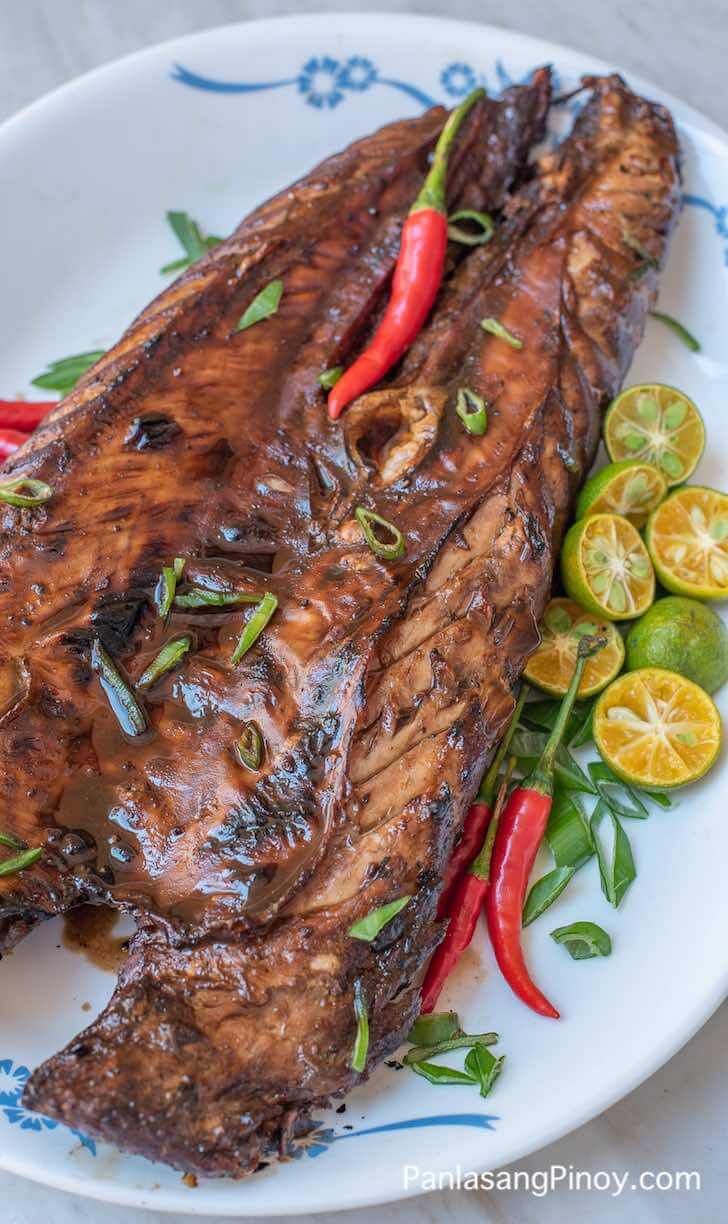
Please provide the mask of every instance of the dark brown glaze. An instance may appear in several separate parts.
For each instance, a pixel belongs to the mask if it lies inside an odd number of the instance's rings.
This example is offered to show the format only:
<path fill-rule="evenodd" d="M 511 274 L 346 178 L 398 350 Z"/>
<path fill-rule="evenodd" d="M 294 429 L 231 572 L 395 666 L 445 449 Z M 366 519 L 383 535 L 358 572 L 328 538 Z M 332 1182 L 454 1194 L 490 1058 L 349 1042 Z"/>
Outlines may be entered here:
<path fill-rule="evenodd" d="M 38 915 L 63 910 L 83 896 L 152 909 L 196 926 L 271 910 L 316 863 L 340 791 L 358 683 L 344 661 L 358 649 L 345 633 L 353 608 L 359 620 L 392 580 L 383 566 L 339 582 L 343 552 L 338 532 L 360 479 L 338 428 L 327 422 L 318 374 L 345 357 L 380 308 L 407 208 L 416 194 L 445 113 L 439 108 L 414 121 L 394 124 L 330 160 L 254 213 L 225 244 L 157 299 L 15 460 L 11 468 L 46 478 L 56 492 L 45 511 L 1 511 L 0 562 L 1 673 L 20 694 L 0 731 L 0 803 L 10 826 L 31 845 L 46 841 L 50 851 L 36 870 L 0 883 L 0 928 L 7 944 Z M 502 103 L 485 100 L 471 112 L 453 154 L 452 204 L 498 209 L 543 128 L 549 96 L 549 73 L 540 72 L 531 87 L 511 90 Z M 274 590 L 281 606 L 266 641 L 234 670 L 228 660 L 249 611 L 174 616 L 162 627 L 150 600 L 159 570 L 177 554 L 189 558 L 186 578 L 199 584 Z M 196 646 L 183 667 L 148 695 L 149 733 L 134 740 L 125 735 L 89 667 L 89 642 L 95 634 L 133 682 L 165 638 L 181 628 L 194 632 Z M 283 301 L 276 317 L 241 333 L 234 326 L 259 290 L 277 276 L 284 281 Z M 257 721 L 266 739 L 266 766 L 261 777 L 242 769 L 232 751 L 244 720 Z M 342 504 L 338 519 L 331 512 L 330 479 Z M 410 567 L 398 568 L 394 586 L 407 579 Z"/>
<path fill-rule="evenodd" d="M 358 978 L 368 1003 L 371 1033 L 368 1069 L 397 1046 L 415 1014 L 424 966 L 442 931 L 434 916 L 442 871 L 485 762 L 513 705 L 512 688 L 533 648 L 569 503 L 594 454 L 601 408 L 618 388 L 641 336 L 657 277 L 623 240 L 627 228 L 661 267 L 679 207 L 678 149 L 670 117 L 611 78 L 593 83 L 593 94 L 568 141 L 541 160 L 536 177 L 511 200 L 497 238 L 455 268 L 431 322 L 390 384 L 356 402 L 338 427 L 327 423 L 312 381 L 366 330 L 342 324 L 337 313 L 314 311 L 311 334 L 292 345 L 274 397 L 263 404 L 254 392 L 293 324 L 290 276 L 270 247 L 227 321 L 212 328 L 227 355 L 224 373 L 245 388 L 246 429 L 211 496 L 194 501 L 202 475 L 188 473 L 158 511 L 156 488 L 148 475 L 136 530 L 146 537 L 144 557 L 126 528 L 118 564 L 128 581 L 112 587 L 128 600 L 159 556 L 195 555 L 195 580 L 274 590 L 281 607 L 255 649 L 234 672 L 227 663 L 242 615 L 195 619 L 199 647 L 149 706 L 152 730 L 142 743 L 127 745 L 98 701 L 81 647 L 64 672 L 92 709 L 92 759 L 83 730 L 67 786 L 83 789 L 70 805 L 100 844 L 103 811 L 123 809 L 113 820 L 136 853 L 106 886 L 107 895 L 135 910 L 139 928 L 115 995 L 98 1021 L 29 1080 L 25 1104 L 124 1147 L 201 1174 L 243 1176 L 273 1143 L 284 1144 L 319 1102 L 359 1079 L 348 1067 L 354 1032 L 353 989 Z M 398 563 L 379 562 L 363 544 L 352 513 L 358 503 L 373 507 L 405 532 L 408 555 Z M 230 340 L 230 319 L 278 269 L 285 282 L 282 316 Z M 248 780 L 230 754 L 237 727 L 252 717 L 263 731 L 267 749 L 261 776 Z M 190 439 L 189 402 L 196 403 L 201 375 L 193 347 L 182 363 L 178 399 L 165 386 L 164 409 Z M 413 899 L 370 945 L 347 936 L 352 921 L 404 893 Z M 463 384 L 489 399 L 489 429 L 482 439 L 465 434 L 452 408 Z M 153 640 L 143 615 L 114 652 L 134 679 Z M 479 320 L 495 315 L 524 342 L 519 353 L 481 331 Z M 152 380 L 160 349 L 148 361 L 144 410 L 163 411 Z M 127 466 L 113 501 L 123 507 L 138 475 Z M 72 638 L 66 625 L 53 662 L 61 669 Z M 54 445 L 67 441 L 78 403 Z M 55 763 L 68 771 L 69 740 Z M 154 473 L 164 492 L 164 462 Z M 213 430 L 207 412 L 196 427 Z"/>

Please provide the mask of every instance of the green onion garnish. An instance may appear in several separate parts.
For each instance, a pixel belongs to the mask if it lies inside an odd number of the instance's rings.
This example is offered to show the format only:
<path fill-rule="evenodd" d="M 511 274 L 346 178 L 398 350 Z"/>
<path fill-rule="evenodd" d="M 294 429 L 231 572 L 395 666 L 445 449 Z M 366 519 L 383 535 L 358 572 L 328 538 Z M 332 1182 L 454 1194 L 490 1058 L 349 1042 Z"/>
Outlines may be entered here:
<path fill-rule="evenodd" d="M 277 278 L 259 292 L 244 312 L 234 330 L 242 331 L 276 314 L 283 292 L 283 281 Z"/>
<path fill-rule="evenodd" d="M 375 909 L 353 924 L 348 931 L 349 936 L 370 943 L 390 921 L 403 909 L 411 898 L 409 894 Z"/>
<path fill-rule="evenodd" d="M 578 960 L 610 956 L 612 949 L 611 937 L 602 928 L 593 922 L 576 922 L 570 925 L 558 928 L 551 932 L 551 937 L 558 943 L 564 945 L 573 959 Z"/>
<path fill-rule="evenodd" d="M 369 1042 L 369 1029 L 367 1009 L 360 980 L 358 978 L 354 985 L 354 1011 L 357 1022 L 357 1029 L 350 1064 L 354 1071 L 363 1072 L 365 1068 Z"/>
<path fill-rule="evenodd" d="M 471 389 L 463 386 L 458 392 L 456 403 L 456 412 L 468 433 L 475 436 L 481 436 L 486 433 L 488 421 L 487 416 L 487 408 L 485 400 Z"/>
<path fill-rule="evenodd" d="M 258 603 L 262 600 L 260 593 L 215 591 L 193 586 L 192 590 L 175 598 L 175 606 L 182 608 L 197 608 L 209 606 L 217 607 L 232 606 L 250 603 Z"/>
<path fill-rule="evenodd" d="M 276 597 L 267 591 L 257 607 L 253 615 L 247 623 L 242 633 L 231 658 L 231 663 L 235 666 L 254 644 L 267 625 L 279 605 Z"/>
<path fill-rule="evenodd" d="M 470 1073 L 479 1084 L 481 1097 L 487 1097 L 501 1072 L 505 1058 L 504 1054 L 496 1058 L 483 1043 L 478 1043 L 473 1047 L 465 1058 L 464 1067 L 466 1072 Z"/>
<path fill-rule="evenodd" d="M 259 770 L 263 759 L 264 749 L 263 738 L 256 724 L 252 721 L 245 724 L 244 729 L 235 746 L 236 753 L 242 764 L 253 770 Z"/>
<path fill-rule="evenodd" d="M 160 270 L 160 274 L 166 274 L 185 269 L 198 260 L 211 249 L 222 241 L 220 237 L 213 235 L 204 235 L 198 224 L 185 211 L 167 211 L 166 218 L 172 230 L 186 254 L 181 258 L 164 265 Z"/>
<path fill-rule="evenodd" d="M 25 848 L 25 843 L 13 834 L 0 830 L 0 844 L 4 845 L 10 848 L 18 850 Z"/>
<path fill-rule="evenodd" d="M 464 1071 L 430 1062 L 425 1061 L 408 1064 L 414 1072 L 436 1085 L 472 1085 L 478 1083 L 476 1077 Z"/>
<path fill-rule="evenodd" d="M 681 340 L 690 351 L 695 352 L 701 352 L 701 343 L 690 333 L 686 327 L 673 317 L 665 313 L 654 310 L 650 312 L 651 317 L 659 321 L 672 330 Z"/>
<path fill-rule="evenodd" d="M 515 336 L 502 324 L 496 319 L 491 316 L 480 321 L 480 326 L 484 331 L 498 338 L 503 340 L 515 349 L 519 350 L 523 348 L 523 342 Z"/>
<path fill-rule="evenodd" d="M 455 1049 L 464 1048 L 471 1048 L 477 1044 L 489 1045 L 496 1044 L 500 1036 L 494 1032 L 480 1034 L 465 1034 L 430 1045 L 421 1045 L 413 1047 L 403 1059 L 404 1064 L 409 1065 Z"/>
<path fill-rule="evenodd" d="M 396 560 L 404 556 L 406 552 L 406 546 L 404 537 L 399 529 L 378 514 L 359 505 L 355 511 L 355 516 L 361 528 L 367 543 L 372 551 L 378 556 L 387 560 Z M 375 533 L 374 524 L 392 537 L 390 542 L 380 540 Z"/>
<path fill-rule="evenodd" d="M 138 680 L 137 684 L 139 688 L 148 687 L 157 681 L 160 677 L 173 668 L 190 649 L 192 644 L 192 639 L 188 634 L 172 639 L 166 643 Z"/>
<path fill-rule="evenodd" d="M 336 366 L 323 371 L 318 377 L 318 381 L 321 387 L 325 390 L 330 390 L 340 379 L 344 371 L 344 366 Z"/>
<path fill-rule="evenodd" d="M 0 482 L 0 501 L 19 507 L 33 507 L 46 503 L 53 495 L 53 488 L 45 482 L 32 478 L 23 476 L 7 481 Z M 22 489 L 28 489 L 26 493 L 21 492 Z"/>
<path fill-rule="evenodd" d="M 452 240 L 468 246 L 475 246 L 487 243 L 492 237 L 495 230 L 495 223 L 489 214 L 468 209 L 462 209 L 451 214 L 448 219 L 448 237 Z M 459 221 L 470 221 L 480 227 L 479 231 L 474 232 L 463 228 L 455 223 Z"/>
<path fill-rule="evenodd" d="M 433 1046 L 462 1035 L 462 1031 L 457 1013 L 450 1011 L 422 1014 L 415 1020 L 408 1033 L 407 1040 L 415 1045 L 424 1046 Z"/>
<path fill-rule="evenodd" d="M 523 909 L 522 924 L 525 928 L 544 913 L 558 898 L 572 880 L 576 870 L 575 866 L 564 866 L 555 868 L 539 879 L 530 890 Z"/>
<path fill-rule="evenodd" d="M 168 616 L 175 597 L 177 583 L 182 576 L 185 564 L 185 558 L 174 558 L 173 567 L 163 567 L 155 592 L 155 601 L 160 618 L 164 619 Z"/>
<path fill-rule="evenodd" d="M 142 735 L 147 729 L 148 725 L 146 714 L 131 689 L 123 679 L 112 660 L 97 637 L 91 647 L 91 666 L 98 676 L 103 690 L 122 729 L 130 736 Z"/>
<path fill-rule="evenodd" d="M 17 855 L 12 858 L 0 863 L 0 877 L 4 877 L 21 871 L 34 864 L 41 856 L 43 852 L 42 848 L 34 848 Z"/>
<path fill-rule="evenodd" d="M 32 385 L 42 389 L 58 391 L 63 397 L 72 390 L 83 374 L 100 359 L 104 356 L 104 350 L 97 350 L 79 354 L 50 363 L 46 371 L 32 380 Z"/>
<path fill-rule="evenodd" d="M 639 256 L 642 262 L 630 272 L 630 279 L 635 280 L 640 279 L 650 269 L 657 269 L 659 266 L 658 260 L 654 258 L 643 244 L 625 228 L 622 230 L 622 238 L 626 246 L 627 246 Z"/>

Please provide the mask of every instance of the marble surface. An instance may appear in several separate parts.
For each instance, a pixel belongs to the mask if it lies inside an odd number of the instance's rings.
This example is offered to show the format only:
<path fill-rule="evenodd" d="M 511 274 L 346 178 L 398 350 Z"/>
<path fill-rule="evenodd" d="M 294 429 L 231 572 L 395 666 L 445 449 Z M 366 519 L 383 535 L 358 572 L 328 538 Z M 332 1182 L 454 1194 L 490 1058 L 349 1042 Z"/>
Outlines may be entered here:
<path fill-rule="evenodd" d="M 489 22 L 578 47 L 648 77 L 728 127 L 728 91 L 725 87 L 728 17 L 725 0 L 548 0 L 522 0 L 507 6 L 500 0 L 362 0 L 352 3 L 317 0 L 177 0 L 162 5 L 133 0 L 0 0 L 0 121 L 41 94 L 95 66 L 158 41 L 217 24 L 261 16 L 312 11 L 414 11 Z M 517 1165 L 528 1173 L 562 1167 L 568 1170 L 629 1172 L 628 1186 L 642 1170 L 697 1170 L 701 1177 L 701 1191 L 627 1190 L 617 1199 L 608 1192 L 557 1189 L 539 1197 L 525 1189 L 441 1192 L 384 1209 L 393 1224 L 491 1221 L 518 1224 L 629 1219 L 632 1224 L 712 1223 L 724 1217 L 728 1176 L 724 1143 L 728 1121 L 728 1005 L 724 1005 L 702 1031 L 660 1072 L 604 1115 Z M 107 1206 L 59 1193 L 0 1172 L 0 1200 L 4 1224 L 97 1224 L 162 1224 L 169 1216 Z M 383 1210 L 354 1211 L 345 1218 L 353 1224 L 375 1224 Z M 297 1217 L 304 1224 L 344 1222 L 343 1214 Z"/>

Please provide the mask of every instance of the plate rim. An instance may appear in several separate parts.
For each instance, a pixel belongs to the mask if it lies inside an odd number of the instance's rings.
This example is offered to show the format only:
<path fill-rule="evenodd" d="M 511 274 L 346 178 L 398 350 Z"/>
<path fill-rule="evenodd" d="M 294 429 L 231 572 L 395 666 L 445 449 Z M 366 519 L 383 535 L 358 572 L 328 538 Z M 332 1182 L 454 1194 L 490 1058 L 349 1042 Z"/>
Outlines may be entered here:
<path fill-rule="evenodd" d="M 170 1188 L 148 1191 L 97 1178 L 86 1183 L 71 1175 L 42 1169 L 40 1159 L 32 1162 L 0 1152 L 0 1169 L 42 1185 L 92 1200 L 172 1214 L 213 1215 L 223 1218 L 279 1217 L 364 1208 L 412 1199 L 430 1191 L 402 1187 L 396 1198 L 376 1190 L 352 1193 L 343 1205 L 332 1206 L 330 1198 L 310 1199 L 303 1205 L 255 1205 L 253 1210 L 241 1201 L 195 1205 L 193 1194 L 181 1204 L 181 1192 Z M 693 126 L 713 146 L 717 155 L 728 160 L 728 130 L 698 109 L 637 73 L 627 72 L 579 48 L 495 24 L 398 10 L 384 14 L 379 10 L 360 9 L 336 13 L 337 32 L 350 27 L 359 31 L 362 22 L 383 17 L 421 30 L 458 32 L 465 38 L 469 33 L 479 40 L 492 35 L 501 40 L 506 34 L 518 48 L 533 55 L 533 63 L 558 61 L 559 57 L 582 57 L 594 74 L 621 73 L 635 89 L 675 110 L 679 127 Z M 58 106 L 118 73 L 124 74 L 148 59 L 177 55 L 206 38 L 214 39 L 222 34 L 256 29 L 316 28 L 324 25 L 330 30 L 331 11 L 295 13 L 223 23 L 169 38 L 110 60 L 66 81 L 20 108 L 0 124 L 0 161 L 19 134 L 21 142 L 28 123 L 42 123 Z M 506 1163 L 512 1164 L 574 1132 L 630 1094 L 669 1061 L 694 1037 L 728 996 L 728 965 L 690 1015 L 668 1032 L 651 1058 L 609 1093 L 588 1105 L 567 1123 L 557 1122 L 547 1131 L 533 1127 L 514 1148 Z M 486 1159 L 471 1166 L 474 1172 L 483 1172 L 490 1167 Z M 230 1183 L 231 1190 L 246 1186 L 243 1181 Z"/>

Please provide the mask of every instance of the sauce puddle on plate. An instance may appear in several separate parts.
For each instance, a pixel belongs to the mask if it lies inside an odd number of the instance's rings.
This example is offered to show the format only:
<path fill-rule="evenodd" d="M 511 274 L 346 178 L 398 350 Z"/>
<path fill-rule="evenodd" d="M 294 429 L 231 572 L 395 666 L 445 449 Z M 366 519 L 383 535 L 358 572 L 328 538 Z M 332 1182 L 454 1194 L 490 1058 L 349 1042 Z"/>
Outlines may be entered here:
<path fill-rule="evenodd" d="M 120 937 L 114 936 L 113 932 L 122 914 L 118 911 L 104 906 L 84 905 L 73 909 L 64 916 L 62 941 L 64 946 L 72 951 L 81 953 L 96 968 L 109 972 L 118 972 L 126 956 L 128 945 L 128 936 Z"/>

